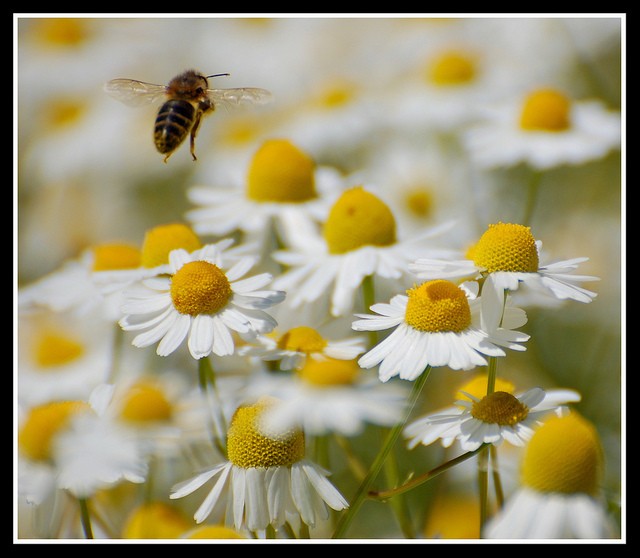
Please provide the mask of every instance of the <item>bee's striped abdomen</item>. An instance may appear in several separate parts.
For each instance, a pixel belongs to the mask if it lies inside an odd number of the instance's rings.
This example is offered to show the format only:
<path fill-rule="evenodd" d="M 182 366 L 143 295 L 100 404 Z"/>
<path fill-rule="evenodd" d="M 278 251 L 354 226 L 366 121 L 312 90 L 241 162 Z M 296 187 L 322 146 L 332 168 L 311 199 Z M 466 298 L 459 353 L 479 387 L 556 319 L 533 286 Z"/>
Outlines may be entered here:
<path fill-rule="evenodd" d="M 188 135 L 193 125 L 195 114 L 195 109 L 192 104 L 186 101 L 178 99 L 179 100 L 168 100 L 160 109 L 155 123 L 154 136 L 154 141 L 157 149 L 160 153 L 165 154 L 170 153 L 176 149 Z"/>

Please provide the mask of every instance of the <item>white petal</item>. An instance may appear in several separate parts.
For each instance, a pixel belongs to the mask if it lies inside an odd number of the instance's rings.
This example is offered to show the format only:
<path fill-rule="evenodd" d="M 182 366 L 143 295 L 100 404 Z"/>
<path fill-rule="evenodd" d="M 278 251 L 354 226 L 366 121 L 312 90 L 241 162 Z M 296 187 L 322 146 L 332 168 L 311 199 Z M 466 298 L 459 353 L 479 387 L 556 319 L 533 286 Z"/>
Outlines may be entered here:
<path fill-rule="evenodd" d="M 188 342 L 189 351 L 194 358 L 199 359 L 208 356 L 211 352 L 214 341 L 214 317 L 209 315 L 199 315 L 192 319 L 191 331 Z"/>
<path fill-rule="evenodd" d="M 159 344 L 156 351 L 159 356 L 167 356 L 176 350 L 188 334 L 191 323 L 191 317 L 187 315 L 179 314 L 174 322 L 162 339 Z"/>
<path fill-rule="evenodd" d="M 214 485 L 212 489 L 194 515 L 196 523 L 202 523 L 210 514 L 218 500 L 226 484 L 227 478 L 231 469 L 231 464 L 229 463 L 223 468 L 219 478 Z"/>

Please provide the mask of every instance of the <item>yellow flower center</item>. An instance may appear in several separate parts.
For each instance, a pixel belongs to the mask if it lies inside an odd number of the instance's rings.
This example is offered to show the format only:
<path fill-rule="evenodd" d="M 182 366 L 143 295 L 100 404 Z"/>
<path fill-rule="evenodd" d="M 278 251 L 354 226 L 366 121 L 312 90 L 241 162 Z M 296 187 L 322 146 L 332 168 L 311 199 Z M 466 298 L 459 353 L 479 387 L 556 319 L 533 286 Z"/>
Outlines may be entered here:
<path fill-rule="evenodd" d="M 343 254 L 360 248 L 367 245 L 384 247 L 396 243 L 396 223 L 393 215 L 388 206 L 377 197 L 358 186 L 345 191 L 332 207 L 324 226 L 323 232 L 330 254 Z"/>
<path fill-rule="evenodd" d="M 272 405 L 277 404 L 276 400 L 264 398 L 253 405 L 239 407 L 233 415 L 227 436 L 227 451 L 229 460 L 235 465 L 242 468 L 264 468 L 282 466 L 290 466 L 304 458 L 305 451 L 305 440 L 302 431 L 295 429 L 291 429 L 285 432 L 269 432 L 266 428 L 262 419 L 263 413 Z"/>
<path fill-rule="evenodd" d="M 434 200 L 431 191 L 427 186 L 417 185 L 406 191 L 404 198 L 405 206 L 410 214 L 416 218 L 425 219 L 431 215 L 434 209 Z"/>
<path fill-rule="evenodd" d="M 249 167 L 247 181 L 247 198 L 259 202 L 301 203 L 317 197 L 315 186 L 315 163 L 313 159 L 289 141 L 281 139 L 274 139 L 264 142 L 255 154 Z"/>
<path fill-rule="evenodd" d="M 81 357 L 84 353 L 84 346 L 80 342 L 65 335 L 51 332 L 41 334 L 35 343 L 35 361 L 38 366 L 45 368 L 52 368 L 68 364 Z"/>
<path fill-rule="evenodd" d="M 528 415 L 529 410 L 527 406 L 523 404 L 512 394 L 502 391 L 496 391 L 486 395 L 479 401 L 474 402 L 472 406 L 471 415 L 482 422 L 504 426 L 512 426 L 524 420 Z"/>
<path fill-rule="evenodd" d="M 213 314 L 223 309 L 233 294 L 230 283 L 222 270 L 214 264 L 204 261 L 194 261 L 187 263 L 180 268 L 172 278 L 170 293 L 174 306 L 179 313 L 194 316 L 202 314 Z"/>
<path fill-rule="evenodd" d="M 305 326 L 299 326 L 291 329 L 284 334 L 278 341 L 277 345 L 279 349 L 284 350 L 304 353 L 308 354 L 316 352 L 320 352 L 327 346 L 327 341 L 313 328 Z"/>
<path fill-rule="evenodd" d="M 90 409 L 87 403 L 80 401 L 49 402 L 32 408 L 18 434 L 18 444 L 23 453 L 32 460 L 46 460 L 50 458 L 53 437 L 66 426 L 72 416 Z"/>
<path fill-rule="evenodd" d="M 245 537 L 233 529 L 220 525 L 204 525 L 190 531 L 184 538 L 189 539 L 245 539 Z"/>
<path fill-rule="evenodd" d="M 475 377 L 463 385 L 459 390 L 457 396 L 460 398 L 467 398 L 463 393 L 467 393 L 479 399 L 483 398 L 487 394 L 488 376 L 487 374 L 477 374 Z M 509 393 L 513 393 L 515 390 L 515 386 L 510 382 L 496 377 L 494 391 L 499 391 Z"/>
<path fill-rule="evenodd" d="M 466 294 L 452 282 L 445 280 L 433 280 L 424 283 L 407 291 L 408 299 L 405 315 L 405 322 L 415 329 L 426 332 L 442 332 L 447 331 L 460 332 L 466 329 L 471 323 L 471 313 Z"/>
<path fill-rule="evenodd" d="M 82 117 L 86 112 L 87 107 L 85 102 L 80 99 L 68 97 L 56 97 L 46 103 L 43 109 L 43 114 L 42 123 L 48 130 L 56 131 L 79 122 Z"/>
<path fill-rule="evenodd" d="M 143 267 L 151 268 L 168 263 L 169 253 L 173 250 L 181 248 L 188 252 L 192 252 L 202 247 L 200 240 L 190 227 L 186 225 L 178 223 L 158 226 L 146 232 L 142 247 L 141 262 Z"/>
<path fill-rule="evenodd" d="M 158 421 L 166 421 L 170 419 L 172 415 L 172 408 L 163 391 L 158 385 L 149 381 L 140 381 L 132 386 L 128 391 L 124 398 L 121 414 L 123 419 L 136 423 L 140 423 Z"/>
<path fill-rule="evenodd" d="M 543 89 L 531 93 L 525 100 L 520 117 L 520 125 L 523 130 L 537 131 L 556 132 L 565 130 L 570 127 L 570 114 L 571 104 L 569 99 L 563 94 L 557 91 L 549 89 Z"/>
<path fill-rule="evenodd" d="M 164 503 L 158 502 L 152 502 L 142 504 L 131 512 L 127 518 L 123 527 L 122 534 L 122 539 L 177 539 L 186 531 L 191 528 L 191 521 L 178 510 Z"/>
<path fill-rule="evenodd" d="M 522 225 L 498 223 L 490 225 L 488 229 L 468 253 L 476 265 L 485 269 L 490 273 L 499 271 L 528 273 L 537 271 L 539 266 L 538 252 L 534 238 L 531 233 L 530 228 Z"/>
<path fill-rule="evenodd" d="M 33 30 L 39 40 L 49 45 L 70 47 L 80 45 L 88 36 L 86 20 L 74 18 L 45 18 L 34 20 L 34 25 Z"/>
<path fill-rule="evenodd" d="M 97 272 L 102 271 L 125 269 L 134 269 L 140 266 L 141 262 L 141 251 L 136 247 L 124 244 L 106 244 L 93 247 L 94 260 L 92 269 Z"/>
<path fill-rule="evenodd" d="M 441 54 L 432 62 L 428 69 L 428 77 L 429 81 L 439 86 L 452 86 L 463 85 L 473 81 L 476 75 L 476 65 L 473 59 L 465 53 L 452 51 Z"/>
<path fill-rule="evenodd" d="M 359 374 L 360 369 L 356 361 L 327 358 L 319 360 L 308 358 L 305 362 L 304 366 L 297 372 L 301 379 L 315 386 L 324 386 L 347 385 L 352 384 Z"/>
<path fill-rule="evenodd" d="M 353 100 L 355 96 L 356 90 L 353 84 L 345 82 L 337 82 L 326 87 L 321 93 L 318 99 L 318 104 L 323 107 L 328 108 L 334 108 L 344 106 Z"/>
<path fill-rule="evenodd" d="M 480 524 L 479 520 L 480 508 L 479 500 L 474 494 L 462 493 L 453 493 L 445 497 L 438 497 L 432 506 L 425 525 L 424 536 L 428 539 L 480 539 Z"/>
<path fill-rule="evenodd" d="M 569 494 L 578 493 L 597 494 L 603 466 L 603 452 L 596 429 L 592 424 L 573 410 L 569 415 L 562 417 L 552 416 L 537 430 L 527 446 L 523 460 L 521 475 L 522 483 L 537 491 Z"/>

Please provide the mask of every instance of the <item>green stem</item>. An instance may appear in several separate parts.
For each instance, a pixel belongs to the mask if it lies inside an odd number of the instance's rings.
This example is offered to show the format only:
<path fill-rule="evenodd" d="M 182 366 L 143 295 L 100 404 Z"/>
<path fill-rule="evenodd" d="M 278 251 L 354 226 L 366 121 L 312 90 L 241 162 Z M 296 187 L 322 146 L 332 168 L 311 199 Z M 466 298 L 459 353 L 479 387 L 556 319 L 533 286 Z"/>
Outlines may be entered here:
<path fill-rule="evenodd" d="M 390 504 L 395 514 L 402 532 L 407 539 L 411 539 L 415 538 L 407 504 L 404 498 L 398 497 L 390 500 Z M 397 461 L 393 452 L 391 452 L 390 456 L 385 462 L 384 466 L 387 482 L 394 487 L 399 481 L 399 475 Z"/>
<path fill-rule="evenodd" d="M 332 537 L 334 539 L 341 538 L 348 528 L 368 494 L 371 485 L 376 478 L 382 468 L 386 459 L 401 433 L 412 411 L 431 370 L 430 366 L 427 367 L 414 383 L 408 402 L 403 420 L 390 430 L 382 447 L 357 491 L 348 509 L 340 518 Z"/>
<path fill-rule="evenodd" d="M 484 446 L 481 446 L 478 458 L 478 478 L 480 502 L 480 532 L 482 535 L 482 530 L 486 522 L 488 515 L 488 474 L 487 470 L 488 462 L 488 448 Z"/>
<path fill-rule="evenodd" d="M 78 498 L 80 509 L 80 517 L 83 530 L 86 539 L 94 539 L 93 535 L 90 514 L 89 515 L 88 503 L 85 498 Z"/>
<path fill-rule="evenodd" d="M 367 496 L 381 500 L 385 500 L 392 497 L 409 491 L 431 480 L 437 476 L 445 472 L 455 466 L 467 460 L 477 454 L 483 447 L 481 445 L 478 449 L 468 452 L 450 460 L 419 476 L 399 487 L 382 491 L 370 491 Z"/>
<path fill-rule="evenodd" d="M 496 493 L 496 498 L 498 507 L 502 508 L 504 501 L 504 494 L 502 489 L 502 485 L 500 477 L 497 456 L 497 448 L 493 444 L 490 448 L 490 456 L 492 472 L 492 476 L 494 484 L 494 489 Z"/>
<path fill-rule="evenodd" d="M 373 275 L 366 276 L 362 283 L 363 303 L 365 312 L 369 312 L 370 308 L 375 302 L 375 289 Z M 369 349 L 378 344 L 378 331 L 368 331 L 369 339 Z"/>
<path fill-rule="evenodd" d="M 343 452 L 347 462 L 348 466 L 355 478 L 361 482 L 366 475 L 366 469 L 354 453 L 346 438 L 336 433 L 334 437 L 337 443 Z"/>
<path fill-rule="evenodd" d="M 487 396 L 495 391 L 495 386 L 497 374 L 497 357 L 489 357 L 488 369 Z"/>
<path fill-rule="evenodd" d="M 215 408 L 211 409 L 212 431 L 212 442 L 222 455 L 226 455 L 226 449 L 223 442 L 226 431 L 226 423 L 215 380 L 215 374 L 209 358 L 205 357 L 198 360 L 199 385 L 207 403 L 209 403 L 209 394 L 213 395 L 215 402 Z"/>
<path fill-rule="evenodd" d="M 530 224 L 535 207 L 542 177 L 542 172 L 533 170 L 532 172 L 532 176 L 528 186 L 527 199 L 522 220 L 520 224 L 525 225 L 525 226 Z"/>

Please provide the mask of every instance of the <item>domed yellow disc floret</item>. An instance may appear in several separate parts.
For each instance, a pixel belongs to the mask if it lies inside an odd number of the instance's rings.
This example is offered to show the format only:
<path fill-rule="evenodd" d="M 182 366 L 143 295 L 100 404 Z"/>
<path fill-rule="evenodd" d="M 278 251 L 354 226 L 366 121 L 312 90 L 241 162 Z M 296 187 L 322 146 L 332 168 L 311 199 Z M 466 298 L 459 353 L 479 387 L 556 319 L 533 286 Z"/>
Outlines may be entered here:
<path fill-rule="evenodd" d="M 481 399 L 473 403 L 471 411 L 471 415 L 482 422 L 504 426 L 512 426 L 524 420 L 528 416 L 529 410 L 527 406 L 523 404 L 512 394 L 502 391 L 496 391 L 486 395 Z"/>
<path fill-rule="evenodd" d="M 483 398 L 487 394 L 488 376 L 487 374 L 478 374 L 473 378 L 460 387 L 457 396 L 465 399 L 467 398 L 465 394 L 469 394 L 479 399 Z M 500 391 L 508 393 L 514 393 L 515 387 L 511 382 L 496 377 L 494 391 Z"/>
<path fill-rule="evenodd" d="M 297 429 L 291 429 L 285 432 L 269 432 L 265 426 L 262 418 L 265 411 L 272 405 L 277 404 L 277 401 L 269 398 L 263 398 L 255 404 L 238 408 L 232 418 L 227 437 L 227 452 L 229 460 L 235 465 L 242 468 L 264 468 L 282 466 L 290 466 L 304 458 L 305 442 L 303 432 Z"/>
<path fill-rule="evenodd" d="M 169 253 L 173 250 L 181 248 L 188 252 L 192 252 L 202 247 L 200 240 L 190 227 L 179 222 L 155 227 L 146 232 L 142 247 L 141 262 L 143 267 L 151 268 L 168 263 L 168 259 Z"/>
<path fill-rule="evenodd" d="M 142 504 L 131 512 L 124 525 L 122 532 L 122 538 L 127 539 L 177 539 L 186 531 L 191 528 L 191 521 L 180 512 L 179 510 L 161 502 L 151 502 Z"/>
<path fill-rule="evenodd" d="M 165 421 L 170 419 L 172 415 L 172 408 L 161 387 L 152 382 L 142 380 L 133 385 L 128 391 L 124 397 L 123 405 L 121 411 L 122 418 L 131 422 L 140 423 L 158 421 Z"/>
<path fill-rule="evenodd" d="M 407 291 L 408 301 L 405 316 L 406 323 L 415 329 L 427 332 L 443 332 L 447 331 L 460 332 L 466 329 L 471 324 L 471 313 L 466 294 L 452 282 L 445 280 L 433 280 L 424 283 Z"/>
<path fill-rule="evenodd" d="M 83 344 L 68 336 L 59 333 L 47 332 L 39 336 L 35 345 L 35 362 L 39 367 L 52 369 L 58 366 L 62 366 L 79 359 L 83 355 L 85 350 Z"/>
<path fill-rule="evenodd" d="M 437 85 L 444 86 L 452 86 L 466 84 L 474 80 L 476 73 L 476 65 L 474 61 L 470 56 L 460 52 L 451 51 L 442 54 L 433 61 L 429 68 L 428 77 L 429 81 Z"/>
<path fill-rule="evenodd" d="M 490 225 L 488 229 L 481 237 L 470 252 L 476 265 L 485 269 L 490 273 L 499 271 L 531 273 L 538 271 L 539 261 L 537 247 L 529 227 L 517 224 L 499 223 Z"/>
<path fill-rule="evenodd" d="M 570 127 L 570 114 L 571 104 L 569 99 L 563 94 L 557 91 L 550 89 L 543 89 L 531 93 L 526 99 L 523 106 L 520 118 L 520 127 L 525 130 L 555 132 L 566 130 Z"/>
<path fill-rule="evenodd" d="M 287 140 L 281 139 L 266 140 L 255 154 L 249 167 L 247 181 L 247 197 L 255 201 L 262 202 L 299 203 L 307 201 L 317 197 L 315 189 L 315 163 L 311 157 Z"/>
<path fill-rule="evenodd" d="M 170 292 L 173 303 L 178 312 L 194 316 L 202 314 L 213 314 L 224 308 L 233 294 L 230 283 L 222 270 L 214 264 L 206 261 L 194 261 L 184 264 L 176 273 L 172 279 Z"/>
<path fill-rule="evenodd" d="M 352 384 L 359 374 L 360 369 L 355 360 L 342 360 L 330 358 L 317 359 L 307 358 L 303 367 L 297 372 L 301 379 L 316 386 L 326 386 L 347 385 Z"/>
<path fill-rule="evenodd" d="M 103 244 L 93 248 L 94 261 L 92 267 L 93 271 L 103 271 L 123 269 L 133 269 L 141 266 L 141 251 L 136 247 L 125 244 Z"/>
<path fill-rule="evenodd" d="M 361 185 L 345 191 L 332 207 L 324 225 L 323 234 L 328 246 L 329 252 L 333 254 L 343 254 L 360 248 L 367 245 L 384 247 L 396 243 L 396 224 L 395 219 L 389 207 L 376 196 L 365 190 Z"/>
<path fill-rule="evenodd" d="M 579 493 L 596 494 L 600 483 L 603 463 L 603 452 L 596 429 L 592 424 L 573 410 L 569 415 L 562 417 L 552 416 L 545 421 L 534 434 L 526 448 L 522 466 L 521 479 L 524 485 L 540 492 L 551 492 L 568 494 Z"/>
<path fill-rule="evenodd" d="M 91 409 L 87 403 L 80 401 L 65 401 L 45 404 L 32 408 L 18 435 L 18 445 L 22 452 L 32 460 L 46 460 L 50 458 L 50 453 L 53 437 L 64 428 L 73 415 Z"/>
<path fill-rule="evenodd" d="M 414 185 L 414 186 L 406 190 L 404 194 L 404 204 L 409 214 L 415 218 L 422 219 L 426 219 L 433 213 L 434 205 L 434 201 L 432 193 L 428 187 L 423 185 Z"/>
<path fill-rule="evenodd" d="M 320 352 L 327 346 L 327 341 L 313 328 L 306 326 L 300 326 L 291 329 L 281 336 L 277 343 L 278 349 L 298 352 L 309 354 L 316 352 Z"/>

